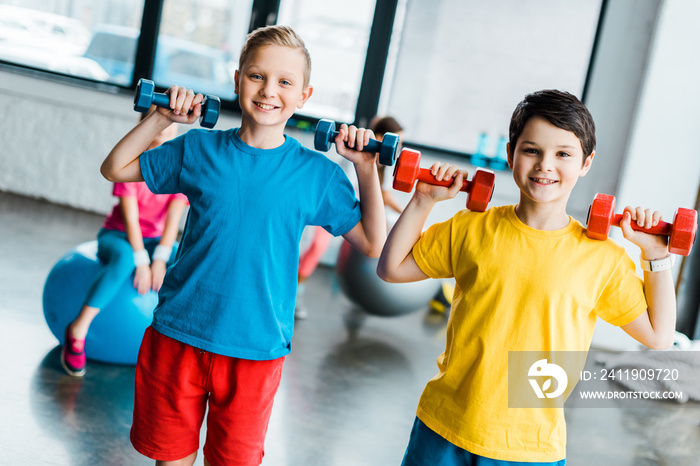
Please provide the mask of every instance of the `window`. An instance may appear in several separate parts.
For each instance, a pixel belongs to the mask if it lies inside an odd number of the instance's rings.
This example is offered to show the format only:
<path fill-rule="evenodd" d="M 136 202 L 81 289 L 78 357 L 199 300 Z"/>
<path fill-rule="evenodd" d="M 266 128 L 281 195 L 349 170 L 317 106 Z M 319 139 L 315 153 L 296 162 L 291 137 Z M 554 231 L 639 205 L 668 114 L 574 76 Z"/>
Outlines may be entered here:
<path fill-rule="evenodd" d="M 189 0 L 165 0 L 156 50 L 156 56 L 153 76 L 157 85 L 164 87 L 176 84 L 191 88 L 198 92 L 210 93 L 218 96 L 222 99 L 231 100 L 235 99 L 233 77 L 238 64 L 238 55 L 247 35 L 253 6 L 253 0 L 236 0 L 221 2 L 206 0 L 193 1 Z"/>
<path fill-rule="evenodd" d="M 350 2 L 330 2 L 323 0 L 282 0 L 277 23 L 290 26 L 302 37 L 311 56 L 312 64 L 311 83 L 315 89 L 313 95 L 299 113 L 319 118 L 328 118 L 344 122 L 351 122 L 355 120 L 355 113 L 367 51 L 375 4 L 375 0 L 357 0 Z"/>
<path fill-rule="evenodd" d="M 367 125 L 375 113 L 395 116 L 405 129 L 405 139 L 412 144 L 465 154 L 502 155 L 511 112 L 526 93 L 545 88 L 559 88 L 581 96 L 604 0 L 356 0 L 348 3 L 317 0 L 0 0 L 0 62 L 133 88 L 140 76 L 152 78 L 161 89 L 176 84 L 221 97 L 225 109 L 236 109 L 233 79 L 241 48 L 250 29 L 273 23 L 290 25 L 302 36 L 311 55 L 313 96 L 299 112 L 300 127 L 311 127 L 317 117 Z"/>
<path fill-rule="evenodd" d="M 126 77 L 122 67 L 116 65 L 123 63 L 133 65 L 137 35 L 108 37 L 109 28 L 132 28 L 137 31 L 140 26 L 143 0 L 106 1 L 94 0 L 74 0 L 69 3 L 49 0 L 25 0 L 21 2 L 0 0 L 0 60 L 29 67 L 118 84 L 130 83 L 131 76 Z"/>
<path fill-rule="evenodd" d="M 406 0 L 400 3 L 380 103 L 380 113 L 394 115 L 405 128 L 406 139 L 419 144 L 466 153 L 492 156 L 504 150 L 502 136 L 507 136 L 510 117 L 515 106 L 527 93 L 544 88 L 555 88 L 568 91 L 580 97 L 583 90 L 601 7 L 601 0 L 444 0 L 437 2 Z"/>
<path fill-rule="evenodd" d="M 132 79 L 139 33 L 138 29 L 114 25 L 99 25 L 94 29 L 92 38 L 85 54 L 86 58 L 93 60 L 106 71 L 108 76 L 100 80 L 122 85 L 129 85 Z"/>

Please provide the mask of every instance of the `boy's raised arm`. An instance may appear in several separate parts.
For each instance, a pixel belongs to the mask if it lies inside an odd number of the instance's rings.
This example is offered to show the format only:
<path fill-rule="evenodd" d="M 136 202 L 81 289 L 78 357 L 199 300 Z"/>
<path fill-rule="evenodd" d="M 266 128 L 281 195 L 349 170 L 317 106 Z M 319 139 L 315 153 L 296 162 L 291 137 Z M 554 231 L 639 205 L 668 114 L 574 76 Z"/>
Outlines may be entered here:
<path fill-rule="evenodd" d="M 456 166 L 436 162 L 431 168 L 431 172 L 440 180 L 454 178 L 454 184 L 448 188 L 419 182 L 412 198 L 393 227 L 381 254 L 377 270 L 378 276 L 388 282 L 408 282 L 417 281 L 429 278 L 418 266 L 415 261 L 412 252 L 414 246 L 420 237 L 422 230 L 429 215 L 437 201 L 454 198 L 462 186 L 464 174 L 458 171 Z"/>
<path fill-rule="evenodd" d="M 101 165 L 100 171 L 105 178 L 113 182 L 134 182 L 143 181 L 139 161 L 140 156 L 149 146 L 151 142 L 158 134 L 172 123 L 159 116 L 158 112 L 153 112 L 130 131 L 115 145 Z"/>
<path fill-rule="evenodd" d="M 434 201 L 427 199 L 418 199 L 414 196 L 408 204 L 391 230 L 388 238 L 380 256 L 377 271 L 378 276 L 388 282 L 407 282 L 423 280 L 429 277 L 417 266 L 412 254 L 413 247 L 420 237 L 423 226 L 434 205 Z"/>
<path fill-rule="evenodd" d="M 647 305 L 647 310 L 631 323 L 620 327 L 627 333 L 641 343 L 652 349 L 664 349 L 670 347 L 674 341 L 676 321 L 676 304 L 675 291 L 671 268 L 658 272 L 644 272 L 644 289 Z M 640 208 L 633 209 L 629 206 L 625 208 L 621 225 L 624 237 L 641 248 L 642 259 L 651 260 L 661 259 L 669 255 L 664 237 L 631 230 L 630 222 L 635 221 L 641 226 L 651 227 L 656 225 L 661 219 L 660 213 Z"/>
<path fill-rule="evenodd" d="M 359 129 L 342 124 L 335 142 L 338 153 L 352 162 L 355 168 L 358 180 L 360 204 L 362 216 L 360 221 L 354 228 L 344 235 L 345 239 L 364 254 L 370 257 L 378 257 L 386 239 L 386 218 L 376 162 L 377 154 L 360 151 L 368 143 L 373 134 L 371 130 Z M 351 148 L 345 147 L 346 141 Z"/>
<path fill-rule="evenodd" d="M 140 156 L 149 146 L 159 133 L 175 122 L 192 124 L 197 119 L 201 113 L 202 94 L 195 94 L 190 90 L 177 86 L 173 86 L 165 92 L 170 96 L 170 109 L 159 108 L 152 112 L 122 138 L 110 152 L 102 164 L 100 170 L 103 176 L 111 182 L 132 182 L 143 181 L 139 161 Z"/>

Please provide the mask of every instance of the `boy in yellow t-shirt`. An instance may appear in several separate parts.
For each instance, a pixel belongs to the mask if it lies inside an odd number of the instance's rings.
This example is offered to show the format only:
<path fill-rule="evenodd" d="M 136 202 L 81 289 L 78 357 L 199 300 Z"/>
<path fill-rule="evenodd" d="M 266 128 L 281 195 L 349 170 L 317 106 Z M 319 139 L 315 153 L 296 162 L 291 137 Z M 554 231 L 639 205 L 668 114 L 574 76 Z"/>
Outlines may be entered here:
<path fill-rule="evenodd" d="M 509 408 L 508 403 L 508 355 L 514 351 L 588 351 L 597 317 L 619 327 L 645 345 L 656 349 L 671 346 L 674 337 L 676 306 L 671 270 L 644 273 L 644 282 L 637 276 L 634 264 L 622 247 L 611 241 L 598 241 L 587 238 L 584 226 L 566 213 L 567 201 L 578 179 L 588 173 L 595 155 L 595 127 L 589 111 L 574 95 L 547 89 L 529 95 L 515 108 L 510 125 L 508 161 L 521 196 L 517 205 L 494 207 L 485 212 L 460 211 L 452 218 L 421 233 L 427 217 L 436 202 L 455 197 L 465 175 L 453 165 L 435 163 L 430 170 L 439 179 L 455 179 L 451 188 L 418 183 L 414 196 L 391 231 L 378 265 L 378 274 L 389 282 L 409 282 L 429 278 L 455 278 L 453 310 L 447 329 L 446 349 L 437 361 L 439 372 L 427 385 L 419 402 L 417 416 L 404 459 L 403 465 L 463 465 L 566 464 L 566 430 L 562 408 Z M 623 237 L 640 247 L 643 260 L 659 260 L 668 256 L 666 238 L 632 230 L 631 221 L 648 228 L 659 223 L 661 215 L 648 209 L 625 207 L 622 225 Z"/>

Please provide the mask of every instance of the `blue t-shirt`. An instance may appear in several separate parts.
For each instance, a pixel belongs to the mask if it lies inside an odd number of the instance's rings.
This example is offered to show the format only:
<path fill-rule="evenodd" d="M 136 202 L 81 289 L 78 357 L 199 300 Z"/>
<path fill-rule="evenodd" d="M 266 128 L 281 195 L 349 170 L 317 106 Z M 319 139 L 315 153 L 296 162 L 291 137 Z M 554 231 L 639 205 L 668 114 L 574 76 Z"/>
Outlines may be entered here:
<path fill-rule="evenodd" d="M 238 137 L 238 130 L 216 131 L 193 129 L 185 134 L 141 155 L 140 160 L 141 171 L 150 190 L 155 193 L 184 193 L 190 201 L 190 209 L 176 259 L 165 277 L 152 325 L 160 333 L 192 346 L 223 355 L 246 359 L 263 360 L 278 358 L 290 353 L 293 330 L 300 238 L 305 225 L 320 225 L 335 236 L 346 234 L 361 220 L 360 206 L 353 187 L 341 168 L 320 153 L 307 149 L 287 135 L 283 146 L 265 151 L 249 146 Z"/>

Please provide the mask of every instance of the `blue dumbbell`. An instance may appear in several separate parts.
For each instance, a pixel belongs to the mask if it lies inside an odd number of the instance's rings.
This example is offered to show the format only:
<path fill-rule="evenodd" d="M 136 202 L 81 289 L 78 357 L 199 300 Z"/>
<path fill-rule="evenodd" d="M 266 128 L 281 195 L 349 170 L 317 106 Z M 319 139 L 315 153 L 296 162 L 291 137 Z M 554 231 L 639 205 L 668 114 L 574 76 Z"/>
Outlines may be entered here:
<path fill-rule="evenodd" d="M 399 144 L 399 138 L 397 134 L 391 133 L 385 133 L 382 142 L 371 138 L 367 145 L 363 147 L 362 152 L 370 152 L 379 153 L 379 162 L 384 165 L 390 166 L 394 164 Z M 327 152 L 339 132 L 335 130 L 335 122 L 328 119 L 320 119 L 315 130 L 314 141 L 314 148 L 318 151 Z"/>
<path fill-rule="evenodd" d="M 138 81 L 134 98 L 134 110 L 143 113 L 147 113 L 151 105 L 155 105 L 162 108 L 170 108 L 170 98 L 167 94 L 155 92 L 155 85 L 153 81 L 143 78 Z M 200 119 L 200 126 L 207 128 L 213 128 L 218 120 L 221 106 L 221 100 L 216 96 L 210 95 L 206 95 L 202 103 L 202 111 Z"/>

